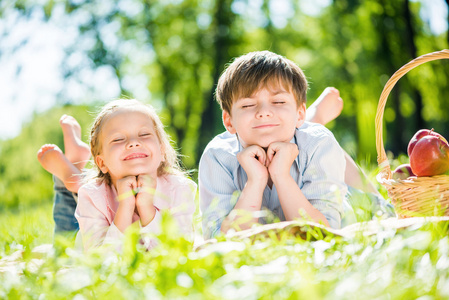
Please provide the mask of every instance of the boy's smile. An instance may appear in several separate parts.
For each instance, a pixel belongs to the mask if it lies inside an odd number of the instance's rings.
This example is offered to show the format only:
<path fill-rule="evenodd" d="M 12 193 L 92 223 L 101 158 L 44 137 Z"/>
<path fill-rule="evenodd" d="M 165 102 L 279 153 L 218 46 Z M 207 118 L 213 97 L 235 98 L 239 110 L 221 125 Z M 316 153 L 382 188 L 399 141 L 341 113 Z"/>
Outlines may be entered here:
<path fill-rule="evenodd" d="M 223 110 L 223 121 L 226 128 L 232 134 L 237 133 L 243 148 L 254 144 L 266 149 L 272 142 L 289 142 L 293 137 L 296 128 L 300 127 L 303 123 L 305 118 L 305 103 L 298 106 L 294 95 L 279 84 L 277 85 L 273 84 L 267 87 L 264 87 L 258 90 L 250 97 L 238 99 L 233 103 L 230 114 Z"/>

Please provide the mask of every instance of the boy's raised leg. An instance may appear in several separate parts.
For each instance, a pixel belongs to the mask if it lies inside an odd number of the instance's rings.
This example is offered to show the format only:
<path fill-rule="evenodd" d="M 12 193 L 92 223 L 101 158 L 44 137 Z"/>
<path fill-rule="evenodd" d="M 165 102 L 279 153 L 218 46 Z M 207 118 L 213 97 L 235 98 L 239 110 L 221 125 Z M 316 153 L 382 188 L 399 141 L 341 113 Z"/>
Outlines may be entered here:
<path fill-rule="evenodd" d="M 311 122 L 318 123 L 324 125 L 333 120 L 340 115 L 343 108 L 343 101 L 337 89 L 332 87 L 327 87 L 322 93 L 308 108 L 306 114 L 306 119 Z"/>
<path fill-rule="evenodd" d="M 71 116 L 67 115 L 63 115 L 60 119 L 60 125 L 62 129 L 64 138 L 64 142 L 65 154 L 66 158 L 80 170 L 82 170 L 90 157 L 90 148 L 86 143 L 81 140 L 81 128 L 79 124 L 75 118 Z"/>
<path fill-rule="evenodd" d="M 333 87 L 327 87 L 318 98 L 307 110 L 306 116 L 308 121 L 318 123 L 324 125 L 339 116 L 343 107 L 343 101 L 337 89 Z M 364 192 L 380 195 L 379 193 L 363 172 L 357 165 L 348 153 L 345 152 L 346 167 L 345 178 L 345 183 L 349 186 L 356 188 Z"/>

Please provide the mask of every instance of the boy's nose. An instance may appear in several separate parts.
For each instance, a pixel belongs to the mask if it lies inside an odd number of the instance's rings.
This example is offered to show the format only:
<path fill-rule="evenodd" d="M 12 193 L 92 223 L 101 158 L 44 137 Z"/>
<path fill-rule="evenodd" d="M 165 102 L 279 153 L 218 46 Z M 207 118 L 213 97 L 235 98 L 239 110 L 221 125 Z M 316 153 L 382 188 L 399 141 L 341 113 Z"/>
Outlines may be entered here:
<path fill-rule="evenodd" d="M 272 111 L 267 107 L 262 107 L 258 110 L 257 115 L 257 117 L 260 118 L 272 116 Z"/>

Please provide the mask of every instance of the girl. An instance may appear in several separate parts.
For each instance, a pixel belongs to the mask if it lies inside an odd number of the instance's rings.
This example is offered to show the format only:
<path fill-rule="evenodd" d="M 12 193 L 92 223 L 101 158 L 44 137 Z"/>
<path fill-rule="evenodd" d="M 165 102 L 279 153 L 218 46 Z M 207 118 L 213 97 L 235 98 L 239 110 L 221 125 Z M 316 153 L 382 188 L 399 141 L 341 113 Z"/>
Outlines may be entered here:
<path fill-rule="evenodd" d="M 80 235 L 85 250 L 107 243 L 115 243 L 121 240 L 126 229 L 135 222 L 140 222 L 141 233 L 158 233 L 162 210 L 168 210 L 177 222 L 181 231 L 186 234 L 193 234 L 193 214 L 195 210 L 194 200 L 196 192 L 196 184 L 184 176 L 179 166 L 176 152 L 173 148 L 159 118 L 153 108 L 136 100 L 116 100 L 104 106 L 96 118 L 92 127 L 90 137 L 90 146 L 95 166 L 96 175 L 78 190 L 78 204 L 74 215 L 79 223 L 80 230 L 76 242 L 80 243 Z M 155 245 L 155 240 L 143 240 L 145 245 L 149 249 Z"/>

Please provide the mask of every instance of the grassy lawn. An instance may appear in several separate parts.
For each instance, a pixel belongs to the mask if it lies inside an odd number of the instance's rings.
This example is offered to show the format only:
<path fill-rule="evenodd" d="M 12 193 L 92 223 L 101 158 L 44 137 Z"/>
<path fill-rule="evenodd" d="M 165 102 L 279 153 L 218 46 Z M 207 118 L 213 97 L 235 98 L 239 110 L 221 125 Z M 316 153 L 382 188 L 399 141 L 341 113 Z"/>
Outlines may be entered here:
<path fill-rule="evenodd" d="M 103 249 L 84 255 L 73 249 L 73 239 L 56 238 L 54 246 L 38 253 L 32 250 L 40 245 L 53 243 L 51 211 L 51 204 L 42 206 L 0 213 L 0 298 L 13 299 L 158 299 L 162 298 L 219 299 L 443 299 L 449 298 L 449 243 L 447 222 L 434 223 L 430 222 L 400 230 L 384 229 L 371 236 L 364 236 L 361 231 L 351 237 L 321 236 L 319 230 L 308 229 L 309 237 L 304 239 L 285 233 L 278 236 L 262 237 L 255 240 L 245 239 L 223 239 L 192 252 L 192 244 L 179 236 L 168 218 L 164 219 L 163 225 L 164 231 L 159 237 L 162 244 L 148 253 L 137 244 L 138 236 L 136 232 L 128 232 L 123 253 L 119 255 Z"/>
<path fill-rule="evenodd" d="M 17 250 L 25 247 L 29 248 L 33 248 L 39 245 L 53 242 L 53 234 L 54 226 L 52 218 L 52 203 L 47 203 L 42 205 L 29 207 L 25 206 L 19 209 L 0 211 L 0 256 L 8 255 Z"/>

